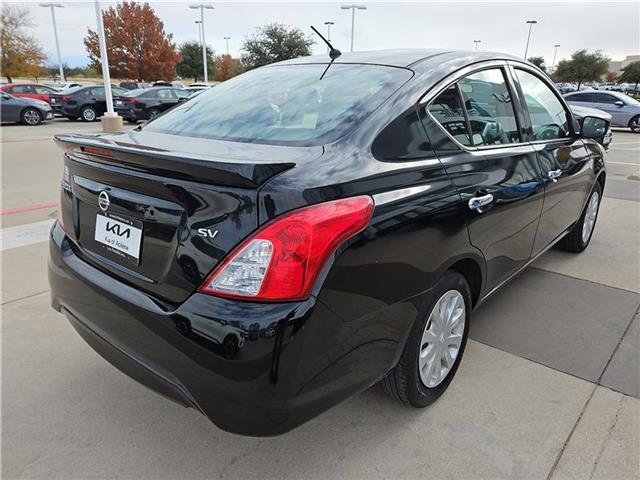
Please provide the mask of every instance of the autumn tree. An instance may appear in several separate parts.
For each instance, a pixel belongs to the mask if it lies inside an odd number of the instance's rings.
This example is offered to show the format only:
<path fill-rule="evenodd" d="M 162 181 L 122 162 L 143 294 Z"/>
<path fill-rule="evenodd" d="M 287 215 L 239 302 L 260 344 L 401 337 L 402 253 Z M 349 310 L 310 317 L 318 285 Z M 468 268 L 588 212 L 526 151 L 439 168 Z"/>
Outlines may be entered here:
<path fill-rule="evenodd" d="M 531 63 L 536 66 L 541 70 L 545 72 L 547 71 L 547 70 L 544 57 L 540 56 L 534 56 L 536 57 L 531 57 L 527 60 Z"/>
<path fill-rule="evenodd" d="M 595 51 L 591 53 L 588 50 L 584 49 L 573 53 L 570 59 L 561 60 L 558 64 L 553 76 L 559 81 L 566 82 L 577 82 L 578 90 L 583 82 L 599 80 L 608 70 L 609 60 L 601 51 Z"/>
<path fill-rule="evenodd" d="M 215 80 L 219 81 L 223 81 L 227 80 L 231 78 L 237 74 L 237 64 L 236 60 L 232 58 L 230 54 L 224 54 L 216 57 L 216 65 Z"/>
<path fill-rule="evenodd" d="M 2 75 L 6 77 L 8 82 L 12 82 L 12 77 L 19 76 L 34 77 L 41 76 L 43 69 L 42 63 L 47 59 L 38 42 L 31 36 L 25 33 L 24 29 L 32 25 L 29 12 L 26 8 L 3 3 L 0 15 L 0 53 L 1 57 L 0 68 Z"/>
<path fill-rule="evenodd" d="M 180 45 L 181 60 L 176 66 L 176 70 L 178 75 L 183 78 L 193 78 L 195 82 L 204 77 L 202 55 L 202 45 L 198 42 L 192 41 L 188 41 Z M 213 51 L 208 47 L 206 47 L 208 77 L 214 77 L 215 65 Z"/>
<path fill-rule="evenodd" d="M 242 49 L 244 53 L 242 61 L 245 66 L 249 69 L 258 67 L 276 62 L 309 55 L 312 53 L 310 48 L 314 41 L 306 36 L 300 29 L 294 27 L 290 27 L 277 23 L 271 23 L 259 28 L 255 34 L 246 38 L 243 42 Z"/>
<path fill-rule="evenodd" d="M 616 72 L 610 71 L 605 75 L 605 81 L 610 83 L 616 81 L 618 77 L 618 75 Z"/>
<path fill-rule="evenodd" d="M 622 69 L 622 72 L 618 80 L 620 82 L 631 83 L 635 84 L 634 92 L 637 92 L 638 88 L 638 83 L 640 83 L 640 61 L 636 61 L 630 63 Z"/>
<path fill-rule="evenodd" d="M 130 1 L 125 1 L 104 11 L 103 18 L 110 72 L 113 76 L 134 79 L 138 81 L 163 79 L 168 80 L 174 79 L 176 74 L 176 65 L 181 59 L 172 40 L 172 35 L 165 32 L 163 23 L 157 16 L 148 3 L 141 3 Z M 88 34 L 84 41 L 92 65 L 101 71 L 100 52 L 97 33 L 88 28 Z"/>

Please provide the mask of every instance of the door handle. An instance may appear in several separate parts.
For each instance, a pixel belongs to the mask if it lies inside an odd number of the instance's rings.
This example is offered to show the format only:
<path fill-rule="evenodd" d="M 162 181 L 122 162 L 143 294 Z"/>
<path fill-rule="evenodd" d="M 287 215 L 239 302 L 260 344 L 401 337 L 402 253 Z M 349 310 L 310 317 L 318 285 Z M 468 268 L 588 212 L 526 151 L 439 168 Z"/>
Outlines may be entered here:
<path fill-rule="evenodd" d="M 553 182 L 557 182 L 557 179 L 561 176 L 562 172 L 561 168 L 556 170 L 552 170 L 548 172 L 548 178 L 552 180 Z"/>
<path fill-rule="evenodd" d="M 492 194 L 486 194 L 484 195 L 474 197 L 468 200 L 468 205 L 471 210 L 474 210 L 479 213 L 484 213 L 483 207 L 488 205 L 492 203 L 494 198 Z"/>

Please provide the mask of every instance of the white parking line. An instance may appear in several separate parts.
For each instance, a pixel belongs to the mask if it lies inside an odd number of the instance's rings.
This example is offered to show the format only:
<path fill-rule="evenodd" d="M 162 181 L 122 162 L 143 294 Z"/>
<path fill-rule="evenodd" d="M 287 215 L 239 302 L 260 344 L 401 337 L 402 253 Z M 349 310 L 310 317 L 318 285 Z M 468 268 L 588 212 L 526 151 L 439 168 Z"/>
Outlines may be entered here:
<path fill-rule="evenodd" d="M 0 230 L 0 251 L 26 246 L 42 242 L 47 241 L 50 229 L 54 221 L 53 219 L 48 219 L 43 221 L 11 227 L 4 228 Z"/>

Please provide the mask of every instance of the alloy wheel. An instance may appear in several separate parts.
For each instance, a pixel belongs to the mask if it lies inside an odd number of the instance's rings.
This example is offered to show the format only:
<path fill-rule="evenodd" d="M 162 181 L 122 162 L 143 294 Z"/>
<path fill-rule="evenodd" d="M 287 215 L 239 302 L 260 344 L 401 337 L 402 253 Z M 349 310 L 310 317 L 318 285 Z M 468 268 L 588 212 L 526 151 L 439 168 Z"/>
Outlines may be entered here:
<path fill-rule="evenodd" d="M 38 125 L 40 122 L 40 115 L 38 111 L 34 110 L 28 110 L 24 113 L 23 117 L 25 122 L 29 125 Z"/>
<path fill-rule="evenodd" d="M 96 118 L 96 113 L 93 109 L 89 108 L 82 110 L 82 116 L 85 121 L 91 122 L 95 120 Z"/>
<path fill-rule="evenodd" d="M 433 388 L 440 384 L 447 376 L 451 370 L 460 351 L 464 334 L 466 311 L 465 302 L 461 293 L 456 290 L 449 290 L 441 296 L 435 304 L 427 321 L 420 345 L 419 360 L 419 371 L 421 380 L 426 387 Z"/>
<path fill-rule="evenodd" d="M 630 124 L 630 129 L 634 132 L 640 132 L 640 116 L 638 116 L 634 118 Z"/>
<path fill-rule="evenodd" d="M 599 201 L 599 196 L 598 192 L 593 192 L 588 204 L 583 222 L 582 231 L 582 240 L 585 244 L 589 239 L 592 233 L 595 224 L 598 211 Z"/>

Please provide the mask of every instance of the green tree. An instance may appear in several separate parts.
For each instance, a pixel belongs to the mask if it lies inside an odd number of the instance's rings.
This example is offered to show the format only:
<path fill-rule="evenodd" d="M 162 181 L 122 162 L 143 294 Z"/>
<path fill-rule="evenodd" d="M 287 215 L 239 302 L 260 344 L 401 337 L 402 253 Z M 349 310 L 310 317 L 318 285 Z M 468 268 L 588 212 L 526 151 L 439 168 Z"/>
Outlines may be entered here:
<path fill-rule="evenodd" d="M 32 25 L 29 12 L 26 8 L 3 3 L 0 15 L 0 70 L 10 83 L 13 76 L 41 76 L 43 72 L 43 63 L 46 57 L 37 41 L 24 31 Z"/>
<path fill-rule="evenodd" d="M 250 69 L 277 62 L 311 54 L 311 47 L 315 41 L 305 36 L 300 29 L 293 27 L 288 27 L 282 24 L 276 23 L 272 23 L 258 28 L 256 33 L 248 37 L 243 41 L 242 50 L 244 52 L 241 63 L 243 68 Z"/>
<path fill-rule="evenodd" d="M 541 70 L 545 72 L 547 71 L 547 70 L 544 57 L 540 56 L 534 56 L 536 57 L 531 57 L 527 60 L 531 63 L 536 66 Z"/>
<path fill-rule="evenodd" d="M 622 72 L 618 79 L 619 82 L 634 83 L 635 85 L 634 91 L 638 91 L 638 83 L 640 83 L 640 61 L 636 61 L 629 64 L 622 69 Z"/>
<path fill-rule="evenodd" d="M 203 71 L 202 50 L 201 43 L 194 41 L 188 41 L 181 44 L 179 51 L 182 58 L 181 62 L 176 65 L 176 70 L 178 75 L 183 78 L 193 78 L 195 83 L 204 77 Z M 215 72 L 215 64 L 213 51 L 208 47 L 206 47 L 207 63 L 208 77 L 213 79 Z"/>
<path fill-rule="evenodd" d="M 583 82 L 598 80 L 608 72 L 609 59 L 599 50 L 590 53 L 588 50 L 584 49 L 573 53 L 570 59 L 560 61 L 554 73 L 554 77 L 559 81 L 566 82 L 576 82 L 579 89 Z"/>

